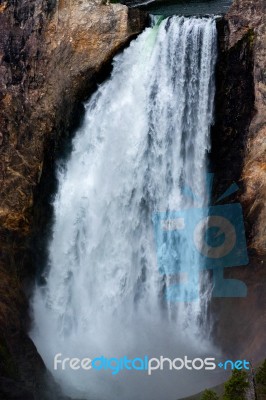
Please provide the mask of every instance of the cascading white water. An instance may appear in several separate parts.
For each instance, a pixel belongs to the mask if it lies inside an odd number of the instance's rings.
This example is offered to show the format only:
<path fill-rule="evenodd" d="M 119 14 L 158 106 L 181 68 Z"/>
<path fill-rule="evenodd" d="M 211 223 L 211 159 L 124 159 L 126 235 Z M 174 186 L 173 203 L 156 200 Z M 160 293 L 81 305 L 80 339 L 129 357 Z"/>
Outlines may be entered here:
<path fill-rule="evenodd" d="M 206 153 L 209 148 L 209 132 L 212 121 L 214 92 L 214 70 L 216 58 L 216 26 L 214 18 L 193 18 L 173 17 L 162 21 L 160 25 L 147 29 L 120 55 L 115 57 L 113 71 L 109 80 L 102 84 L 86 105 L 86 113 L 83 125 L 75 135 L 71 156 L 63 168 L 58 168 L 58 189 L 54 202 L 54 219 L 53 234 L 49 244 L 49 264 L 45 273 L 46 285 L 37 288 L 32 303 L 35 325 L 31 335 L 48 367 L 52 370 L 54 354 L 58 353 L 73 357 L 94 357 L 102 355 L 109 357 L 135 357 L 144 355 L 177 357 L 186 354 L 205 354 L 212 346 L 200 336 L 198 322 L 202 302 L 196 300 L 190 304 L 180 301 L 174 302 L 165 295 L 171 282 L 167 272 L 160 271 L 157 256 L 165 245 L 165 239 L 155 238 L 154 217 L 157 213 L 195 206 L 195 198 L 187 198 L 182 186 L 186 181 L 197 194 L 197 208 L 203 204 L 206 163 Z M 141 372 L 124 372 L 112 377 L 109 371 L 53 371 L 67 393 L 78 391 L 90 399 L 174 399 L 189 392 L 192 379 L 195 391 L 206 384 L 206 379 L 189 371 L 186 380 L 182 372 L 160 373 L 148 378 Z M 189 243 L 181 241 L 175 250 L 175 258 L 181 266 L 185 263 L 189 275 L 196 276 L 200 267 L 195 253 Z M 181 297 L 191 296 L 190 288 L 183 292 L 180 284 Z"/>

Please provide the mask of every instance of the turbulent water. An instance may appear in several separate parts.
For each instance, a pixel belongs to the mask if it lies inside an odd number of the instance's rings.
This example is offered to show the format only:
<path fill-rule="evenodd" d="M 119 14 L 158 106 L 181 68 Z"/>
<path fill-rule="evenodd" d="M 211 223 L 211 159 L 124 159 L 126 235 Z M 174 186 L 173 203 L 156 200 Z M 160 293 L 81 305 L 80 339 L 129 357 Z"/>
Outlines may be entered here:
<path fill-rule="evenodd" d="M 203 205 L 209 133 L 213 117 L 214 81 L 214 70 L 216 58 L 216 26 L 214 18 L 191 18 L 173 17 L 145 30 L 121 55 L 115 57 L 113 71 L 109 80 L 102 84 L 87 103 L 85 120 L 73 139 L 73 150 L 65 166 L 58 168 L 58 190 L 54 200 L 54 225 L 49 247 L 49 260 L 45 274 L 46 285 L 36 288 L 32 304 L 35 322 L 32 336 L 48 367 L 52 370 L 54 354 L 58 353 L 73 357 L 94 357 L 103 355 L 107 357 L 167 356 L 176 357 L 188 354 L 206 354 L 212 350 L 210 343 L 201 337 L 202 328 L 198 321 L 203 321 L 208 292 L 201 291 L 201 300 L 197 299 L 199 260 L 186 236 L 173 248 L 172 228 L 163 225 L 165 216 L 176 210 Z M 113 377 L 109 371 L 66 371 L 52 371 L 67 393 L 78 393 L 90 399 L 173 399 L 205 387 L 209 378 L 200 374 L 161 371 L 149 377 L 139 371 L 134 372 L 125 371 Z M 185 270 L 193 285 L 172 284 L 173 271 L 166 270 L 174 260 L 176 264 L 175 275 Z"/>

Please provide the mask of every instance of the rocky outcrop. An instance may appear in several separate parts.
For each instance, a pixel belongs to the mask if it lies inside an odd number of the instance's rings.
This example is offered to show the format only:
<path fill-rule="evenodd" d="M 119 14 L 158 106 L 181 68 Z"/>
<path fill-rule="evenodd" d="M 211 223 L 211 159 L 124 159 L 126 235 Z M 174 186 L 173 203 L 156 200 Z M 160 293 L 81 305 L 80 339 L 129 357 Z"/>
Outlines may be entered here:
<path fill-rule="evenodd" d="M 96 1 L 84 0 L 77 2 L 60 0 L 53 10 L 53 15 L 49 14 L 47 10 L 51 9 L 41 1 L 29 1 L 25 0 L 15 6 L 16 2 L 3 3 L 0 10 L 2 39 L 1 54 L 1 166 L 2 192 L 0 213 L 1 225 L 10 231 L 29 232 L 31 224 L 31 213 L 33 198 L 33 190 L 41 176 L 44 147 L 51 136 L 57 136 L 70 127 L 75 105 L 88 93 L 101 69 L 123 45 L 143 28 L 145 21 L 137 10 L 129 10 L 123 5 L 101 5 Z"/>
<path fill-rule="evenodd" d="M 43 195 L 51 192 L 49 177 L 61 138 L 70 135 L 73 126 L 80 115 L 81 102 L 95 86 L 100 75 L 103 74 L 114 54 L 145 27 L 146 16 L 119 4 L 106 5 L 97 0 L 8 0 L 0 2 L 0 180 L 1 192 L 0 215 L 0 374 L 0 397 L 4 399 L 13 398 L 24 398 L 51 399 L 60 397 L 59 393 L 53 385 L 33 344 L 25 333 L 28 328 L 28 307 L 25 295 L 30 277 L 34 275 L 32 255 L 38 253 L 38 248 L 32 249 L 31 240 L 34 228 L 42 219 L 46 218 L 46 211 L 39 212 L 36 204 Z M 47 375 L 50 382 L 50 389 L 46 388 Z"/>
<path fill-rule="evenodd" d="M 225 202 L 241 201 L 243 207 L 250 260 L 248 266 L 225 269 L 225 277 L 238 279 L 246 283 L 249 295 L 245 298 L 228 298 L 216 299 L 212 302 L 213 312 L 217 319 L 215 326 L 215 336 L 217 341 L 229 355 L 236 357 L 242 356 L 257 362 L 266 357 L 265 349 L 266 299 L 266 267 L 265 263 L 266 245 L 265 225 L 266 215 L 266 79 L 265 71 L 266 57 L 266 34 L 265 29 L 266 5 L 264 0 L 235 0 L 228 14 L 218 23 L 219 37 L 219 56 L 217 68 L 216 121 L 212 134 L 213 149 L 212 162 L 217 179 L 215 191 L 217 195 L 223 193 L 234 180 L 240 185 L 239 193 L 228 198 Z"/>
<path fill-rule="evenodd" d="M 263 200 L 266 194 L 265 149 L 266 103 L 266 79 L 265 74 L 266 52 L 266 34 L 265 30 L 266 16 L 266 6 L 264 0 L 235 0 L 228 14 L 218 23 L 219 37 L 219 56 L 217 72 L 216 121 L 213 136 L 213 158 L 217 173 L 224 177 L 226 171 L 228 179 L 242 180 L 242 199 L 245 204 L 246 219 L 249 223 L 249 246 L 259 253 L 266 254 L 265 227 L 266 206 Z"/>

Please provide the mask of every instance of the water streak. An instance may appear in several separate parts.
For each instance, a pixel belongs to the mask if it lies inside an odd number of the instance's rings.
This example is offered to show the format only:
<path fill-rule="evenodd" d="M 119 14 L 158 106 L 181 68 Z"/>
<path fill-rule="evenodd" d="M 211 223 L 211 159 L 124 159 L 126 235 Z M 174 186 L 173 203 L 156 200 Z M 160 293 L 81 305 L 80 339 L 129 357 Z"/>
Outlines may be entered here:
<path fill-rule="evenodd" d="M 36 288 L 32 304 L 35 322 L 32 337 L 50 369 L 54 354 L 61 352 L 66 356 L 78 357 L 115 356 L 167 355 L 177 357 L 185 353 L 202 354 L 211 348 L 200 336 L 198 320 L 202 313 L 201 301 L 189 305 L 170 302 L 164 297 L 170 277 L 159 272 L 155 237 L 152 219 L 154 212 L 171 210 L 195 206 L 195 200 L 187 198 L 182 190 L 183 183 L 188 182 L 200 199 L 204 197 L 204 182 L 206 171 L 206 154 L 210 147 L 209 133 L 213 117 L 214 73 L 216 58 L 216 26 L 214 18 L 194 18 L 172 17 L 161 22 L 160 26 L 146 29 L 122 54 L 115 57 L 113 71 L 109 80 L 102 84 L 86 105 L 86 116 L 82 127 L 75 135 L 71 156 L 63 168 L 58 168 L 58 189 L 54 202 L 54 221 L 52 237 L 49 244 L 49 264 L 45 273 L 46 286 Z M 57 371 L 55 375 L 69 394 L 76 390 L 88 394 L 88 398 L 129 399 L 174 399 L 189 392 L 189 380 L 184 380 L 181 374 L 163 374 L 147 380 L 140 373 L 113 377 L 106 373 L 100 374 Z M 191 263 L 197 276 L 197 259 L 187 243 L 175 250 L 180 263 Z M 191 373 L 187 379 L 193 380 L 195 391 L 207 382 L 199 375 L 195 376 Z"/>

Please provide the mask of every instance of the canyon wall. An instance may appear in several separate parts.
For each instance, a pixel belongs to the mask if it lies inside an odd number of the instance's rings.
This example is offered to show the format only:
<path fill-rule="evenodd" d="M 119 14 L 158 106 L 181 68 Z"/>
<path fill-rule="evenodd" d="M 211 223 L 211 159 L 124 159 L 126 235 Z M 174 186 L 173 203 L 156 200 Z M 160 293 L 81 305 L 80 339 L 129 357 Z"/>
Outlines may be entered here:
<path fill-rule="evenodd" d="M 4 399 L 47 399 L 60 398 L 60 392 L 46 372 L 44 365 L 33 344 L 26 334 L 30 323 L 27 299 L 31 282 L 36 273 L 35 267 L 43 258 L 41 242 L 46 220 L 51 217 L 47 196 L 53 191 L 54 162 L 82 113 L 81 103 L 108 71 L 112 56 L 142 30 L 147 22 L 145 14 L 118 4 L 104 5 L 101 1 L 85 0 L 76 1 L 66 0 L 0 0 L 0 180 L 1 186 L 0 229 L 0 396 Z M 213 313 L 219 322 L 215 324 L 215 337 L 225 350 L 234 347 L 235 356 L 252 354 L 256 361 L 264 357 L 265 340 L 266 276 L 265 270 L 266 168 L 265 153 L 266 97 L 265 0 L 235 0 L 228 14 L 218 22 L 219 38 L 219 57 L 217 69 L 216 120 L 212 135 L 213 139 L 212 165 L 216 176 L 216 193 L 222 193 L 232 181 L 241 182 L 239 196 L 228 201 L 240 200 L 244 207 L 250 257 L 250 264 L 245 267 L 231 268 L 225 271 L 225 276 L 243 280 L 248 285 L 248 297 L 241 299 L 215 299 L 212 304 Z"/>
<path fill-rule="evenodd" d="M 59 398 L 60 394 L 49 377 L 50 390 L 46 384 L 45 367 L 33 344 L 26 334 L 29 326 L 29 311 L 26 297 L 30 282 L 36 273 L 34 267 L 39 252 L 37 241 L 32 242 L 32 237 L 45 225 L 46 211 L 40 211 L 41 198 L 47 196 L 51 191 L 49 177 L 62 137 L 66 138 L 70 135 L 76 119 L 82 112 L 81 102 L 96 85 L 115 54 L 143 29 L 146 23 L 146 15 L 119 4 L 104 5 L 101 1 L 83 0 L 78 1 L 64 0 L 10 0 L 0 2 L 0 181 L 1 193 L 0 216 L 0 379 L 0 399 L 14 398 L 23 399 Z"/>
<path fill-rule="evenodd" d="M 216 199 L 235 181 L 239 186 L 239 192 L 225 199 L 222 203 L 241 202 L 243 209 L 249 257 L 249 265 L 230 268 L 225 268 L 224 273 L 225 278 L 239 279 L 247 285 L 248 293 L 246 298 L 229 298 L 213 299 L 212 304 L 213 315 L 215 319 L 215 335 L 217 342 L 229 356 L 238 357 L 242 356 L 251 359 L 255 363 L 266 357 L 266 340 L 265 336 L 266 320 L 266 287 L 265 249 L 266 241 L 265 229 L 266 213 L 266 77 L 265 73 L 266 57 L 266 4 L 264 0 L 235 0 L 231 8 L 225 17 L 218 22 L 219 40 L 219 55 L 217 67 L 216 119 L 212 134 L 212 165 L 216 176 L 215 185 Z"/>

